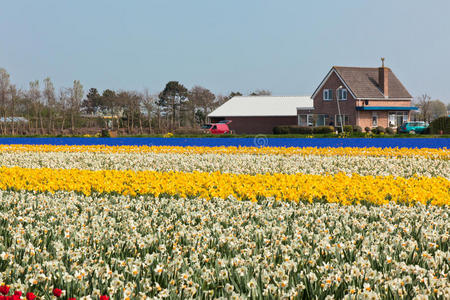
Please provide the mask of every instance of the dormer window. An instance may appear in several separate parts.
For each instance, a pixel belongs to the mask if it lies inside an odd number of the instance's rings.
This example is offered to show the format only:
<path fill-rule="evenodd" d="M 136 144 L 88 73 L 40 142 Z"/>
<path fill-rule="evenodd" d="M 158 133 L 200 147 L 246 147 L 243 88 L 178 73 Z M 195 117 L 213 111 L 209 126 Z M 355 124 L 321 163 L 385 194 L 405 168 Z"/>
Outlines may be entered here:
<path fill-rule="evenodd" d="M 344 88 L 340 89 L 338 91 L 338 99 L 341 100 L 347 100 L 347 90 Z"/>
<path fill-rule="evenodd" d="M 332 89 L 324 89 L 323 92 L 323 100 L 326 101 L 330 101 L 334 98 L 333 97 Z"/>

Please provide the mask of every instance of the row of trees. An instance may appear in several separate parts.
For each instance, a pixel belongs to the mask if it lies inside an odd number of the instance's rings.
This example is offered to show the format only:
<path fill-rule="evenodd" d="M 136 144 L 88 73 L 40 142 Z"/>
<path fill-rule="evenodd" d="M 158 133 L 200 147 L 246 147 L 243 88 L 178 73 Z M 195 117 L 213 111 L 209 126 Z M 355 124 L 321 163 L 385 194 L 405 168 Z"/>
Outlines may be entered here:
<path fill-rule="evenodd" d="M 416 112 L 415 112 L 412 117 L 417 120 L 427 121 L 429 123 L 434 120 L 438 118 L 443 116 L 447 116 L 450 111 L 450 103 L 446 106 L 442 101 L 438 100 L 431 100 L 431 96 L 424 94 L 414 99 L 413 104 L 420 109 Z"/>
<path fill-rule="evenodd" d="M 89 133 L 98 132 L 100 128 L 107 128 L 131 134 L 155 133 L 175 130 L 179 128 L 197 128 L 207 121 L 207 116 L 210 112 L 233 96 L 243 95 L 238 92 L 232 92 L 228 96 L 216 95 L 206 88 L 198 86 L 188 89 L 177 81 L 170 81 L 159 94 L 152 94 L 147 89 L 142 92 L 106 89 L 100 93 L 96 88 L 90 88 L 84 97 L 84 89 L 80 81 L 74 80 L 72 87 L 64 87 L 56 90 L 50 78 L 46 78 L 41 82 L 37 80 L 30 82 L 28 89 L 20 89 L 10 82 L 10 74 L 4 69 L 0 68 L 0 134 L 48 134 Z M 257 90 L 250 95 L 270 95 L 270 91 L 264 90 Z"/>
<path fill-rule="evenodd" d="M 0 134 L 40 133 L 62 131 L 67 128 L 75 129 L 83 98 L 83 87 L 79 81 L 75 80 L 72 87 L 68 88 L 61 88 L 57 94 L 50 78 L 44 78 L 42 88 L 38 80 L 30 82 L 28 90 L 17 89 L 16 85 L 10 83 L 10 76 L 5 69 L 0 68 Z"/>

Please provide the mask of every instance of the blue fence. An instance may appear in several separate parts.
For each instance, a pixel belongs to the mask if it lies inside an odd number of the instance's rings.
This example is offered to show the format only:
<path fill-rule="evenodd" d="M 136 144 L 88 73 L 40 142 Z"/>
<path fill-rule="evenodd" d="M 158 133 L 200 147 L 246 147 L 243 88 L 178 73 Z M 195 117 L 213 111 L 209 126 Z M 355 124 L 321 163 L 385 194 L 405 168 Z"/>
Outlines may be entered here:
<path fill-rule="evenodd" d="M 410 148 L 450 148 L 450 138 L 267 138 L 262 135 L 254 138 L 125 138 L 26 138 L 0 138 L 0 144 L 29 144 L 40 145 L 44 144 L 53 145 L 108 145 L 112 146 L 121 145 L 153 145 L 176 146 L 205 146 L 209 147 L 218 146 L 254 146 L 285 147 L 376 147 L 385 148 L 389 147 Z"/>

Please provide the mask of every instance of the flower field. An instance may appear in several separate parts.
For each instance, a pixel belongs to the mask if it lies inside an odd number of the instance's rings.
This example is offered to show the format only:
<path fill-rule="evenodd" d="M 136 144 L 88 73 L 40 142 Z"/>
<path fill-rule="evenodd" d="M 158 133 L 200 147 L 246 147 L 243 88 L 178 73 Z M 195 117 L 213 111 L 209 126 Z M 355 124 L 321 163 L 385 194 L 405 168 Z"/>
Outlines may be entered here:
<path fill-rule="evenodd" d="M 176 147 L 0 145 L 0 293 L 12 295 L 14 291 L 36 295 L 38 299 L 108 299 L 196 298 L 201 299 L 312 299 L 450 299 L 449 205 L 450 201 L 450 151 L 446 149 L 333 148 Z"/>

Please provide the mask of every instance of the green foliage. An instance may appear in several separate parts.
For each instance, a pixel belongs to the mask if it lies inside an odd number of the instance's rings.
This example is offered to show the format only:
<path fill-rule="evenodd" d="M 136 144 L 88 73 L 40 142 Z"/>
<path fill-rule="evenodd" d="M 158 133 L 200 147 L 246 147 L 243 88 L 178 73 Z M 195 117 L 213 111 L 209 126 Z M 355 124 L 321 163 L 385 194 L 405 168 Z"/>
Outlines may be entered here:
<path fill-rule="evenodd" d="M 320 134 L 333 133 L 334 131 L 334 127 L 332 126 L 319 126 L 317 127 L 313 127 L 313 133 L 316 134 Z"/>
<path fill-rule="evenodd" d="M 365 127 L 364 129 L 366 133 L 367 133 L 371 132 L 371 128 L 369 127 Z"/>
<path fill-rule="evenodd" d="M 289 131 L 288 126 L 275 126 L 273 129 L 273 133 L 276 134 L 289 134 Z"/>
<path fill-rule="evenodd" d="M 101 137 L 111 137 L 110 134 L 109 130 L 105 129 L 104 128 L 101 132 Z"/>
<path fill-rule="evenodd" d="M 377 126 L 377 127 L 372 129 L 372 133 L 377 134 L 385 133 L 385 128 L 381 126 Z"/>
<path fill-rule="evenodd" d="M 356 133 L 362 133 L 362 127 L 357 125 L 356 125 L 354 126 L 353 127 L 353 132 Z"/>
<path fill-rule="evenodd" d="M 430 133 L 435 134 L 440 134 L 442 130 L 443 135 L 444 134 L 450 134 L 450 117 L 446 116 L 438 118 L 431 122 L 429 127 L 430 129 Z"/>
<path fill-rule="evenodd" d="M 188 94 L 188 90 L 181 84 L 177 81 L 171 81 L 166 84 L 166 85 L 164 89 L 159 95 L 159 105 L 167 107 L 168 106 L 178 106 L 187 99 Z"/>
<path fill-rule="evenodd" d="M 90 88 L 87 95 L 86 94 L 86 98 L 83 102 L 82 106 L 88 114 L 89 113 L 94 113 L 101 109 L 102 105 L 102 96 L 97 92 L 99 91 L 95 88 Z"/>
<path fill-rule="evenodd" d="M 276 134 L 313 134 L 313 127 L 303 126 L 276 126 L 275 128 L 274 126 L 273 132 Z"/>
<path fill-rule="evenodd" d="M 343 128 L 344 132 L 350 133 L 353 132 L 353 126 L 351 125 L 344 125 Z"/>
<path fill-rule="evenodd" d="M 385 130 L 386 134 L 390 134 L 390 135 L 394 134 L 394 129 L 390 127 L 387 127 Z"/>

